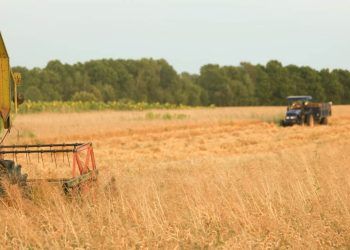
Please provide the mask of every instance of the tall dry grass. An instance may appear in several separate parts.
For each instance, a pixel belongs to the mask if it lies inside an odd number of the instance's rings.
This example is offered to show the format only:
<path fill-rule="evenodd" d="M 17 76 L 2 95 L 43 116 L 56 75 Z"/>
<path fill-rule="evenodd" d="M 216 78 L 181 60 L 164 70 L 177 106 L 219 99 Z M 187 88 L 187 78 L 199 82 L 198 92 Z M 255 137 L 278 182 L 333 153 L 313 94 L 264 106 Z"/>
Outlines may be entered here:
<path fill-rule="evenodd" d="M 96 139 L 95 148 L 100 171 L 98 185 L 88 194 L 71 198 L 63 196 L 59 188 L 43 184 L 37 188 L 35 195 L 32 199 L 22 198 L 19 190 L 12 186 L 8 187 L 9 196 L 0 201 L 0 248 L 47 248 L 51 249 L 72 248 L 112 249 L 119 248 L 291 248 L 346 248 L 350 246 L 350 220 L 349 171 L 350 127 L 346 113 L 339 112 L 328 127 L 318 126 L 312 129 L 304 127 L 280 128 L 273 124 L 255 121 L 246 121 L 242 118 L 223 117 L 222 113 L 235 111 L 207 111 L 208 120 L 197 111 L 188 114 L 191 118 L 179 121 L 142 121 L 142 127 L 133 121 L 110 117 L 109 131 L 97 131 L 98 135 L 108 134 Z M 45 134 L 47 123 L 43 122 L 42 127 L 33 129 L 38 138 L 23 138 L 23 140 L 46 140 L 50 138 L 89 138 L 82 129 L 76 132 L 72 129 L 53 135 Z M 76 119 L 95 116 L 106 122 L 113 113 L 80 114 Z M 28 122 L 36 122 L 35 116 L 18 118 L 18 126 L 29 126 Z M 44 136 L 37 133 L 36 129 L 43 131 Z M 115 121 L 122 123 L 119 128 Z M 15 136 L 9 140 L 18 140 Z M 52 130 L 59 130 L 59 125 Z"/>

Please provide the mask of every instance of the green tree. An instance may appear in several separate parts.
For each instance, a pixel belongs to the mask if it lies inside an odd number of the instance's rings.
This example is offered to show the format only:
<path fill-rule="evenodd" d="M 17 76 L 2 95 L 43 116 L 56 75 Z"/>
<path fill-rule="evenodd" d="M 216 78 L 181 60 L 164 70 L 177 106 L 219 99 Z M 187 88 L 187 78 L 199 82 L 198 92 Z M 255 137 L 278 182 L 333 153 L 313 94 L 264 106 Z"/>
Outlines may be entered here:
<path fill-rule="evenodd" d="M 34 101 L 38 101 L 43 100 L 43 97 L 41 92 L 39 88 L 35 86 L 31 86 L 27 88 L 25 92 L 25 97 L 27 100 Z"/>
<path fill-rule="evenodd" d="M 316 100 L 325 101 L 333 101 L 338 104 L 345 103 L 350 103 L 350 72 L 346 70 L 324 70 L 318 71 L 310 67 L 291 65 L 284 66 L 276 60 L 271 60 L 265 65 L 254 65 L 245 61 L 237 66 L 222 66 L 210 64 L 202 66 L 199 74 L 179 73 L 164 59 L 155 60 L 151 58 L 145 58 L 140 60 L 115 60 L 111 59 L 93 60 L 83 63 L 77 63 L 72 65 L 64 64 L 57 60 L 52 60 L 43 68 L 27 69 L 23 67 L 17 67 L 13 70 L 22 73 L 23 84 L 19 87 L 19 91 L 25 94 L 25 99 L 49 101 L 55 100 L 92 99 L 99 101 L 126 100 L 138 102 L 142 101 L 153 102 L 195 105 L 205 105 L 214 104 L 219 106 L 242 105 L 285 105 L 285 97 L 289 95 L 312 95 Z M 85 93 L 89 93 L 88 98 Z"/>
<path fill-rule="evenodd" d="M 93 93 L 88 92 L 84 91 L 79 91 L 81 92 L 77 92 L 73 95 L 72 100 L 75 101 L 81 101 L 85 102 L 90 101 L 97 101 L 97 99 Z"/>

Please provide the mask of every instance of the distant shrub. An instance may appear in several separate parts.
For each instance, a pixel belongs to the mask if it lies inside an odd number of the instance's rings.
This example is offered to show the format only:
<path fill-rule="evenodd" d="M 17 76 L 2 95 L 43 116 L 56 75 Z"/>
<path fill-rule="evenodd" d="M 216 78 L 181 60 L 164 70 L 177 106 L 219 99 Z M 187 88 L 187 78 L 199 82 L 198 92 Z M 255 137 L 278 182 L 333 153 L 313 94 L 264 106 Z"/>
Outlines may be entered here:
<path fill-rule="evenodd" d="M 183 114 L 173 114 L 169 113 L 159 114 L 161 113 L 148 112 L 147 114 L 146 112 L 145 118 L 148 120 L 152 120 L 159 119 L 168 120 L 183 119 L 187 118 L 187 115 Z"/>
<path fill-rule="evenodd" d="M 166 120 L 170 120 L 174 117 L 169 113 L 165 113 L 164 115 L 163 113 L 162 119 Z"/>
<path fill-rule="evenodd" d="M 159 119 L 160 118 L 160 114 L 157 114 L 152 112 L 148 112 L 147 114 L 146 112 L 145 118 L 148 120 Z"/>

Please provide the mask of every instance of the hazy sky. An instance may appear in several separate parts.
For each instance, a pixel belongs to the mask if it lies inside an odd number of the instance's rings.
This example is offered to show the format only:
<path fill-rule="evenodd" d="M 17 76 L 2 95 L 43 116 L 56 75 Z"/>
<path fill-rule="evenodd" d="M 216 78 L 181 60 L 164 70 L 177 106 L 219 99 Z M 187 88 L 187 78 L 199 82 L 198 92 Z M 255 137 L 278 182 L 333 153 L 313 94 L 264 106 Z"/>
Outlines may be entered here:
<path fill-rule="evenodd" d="M 318 69 L 323 68 L 343 68 L 350 69 L 350 1 L 343 0 L 201 0 L 0 0 L 0 29 L 7 44 L 12 64 L 30 67 L 43 67 L 50 59 L 58 59 L 67 64 L 101 58 L 140 58 L 145 57 L 164 58 L 179 71 L 199 72 L 200 66 L 209 63 L 217 63 L 223 65 L 238 65 L 242 60 L 254 63 L 265 63 L 271 59 L 278 59 L 284 64 L 308 65 Z"/>

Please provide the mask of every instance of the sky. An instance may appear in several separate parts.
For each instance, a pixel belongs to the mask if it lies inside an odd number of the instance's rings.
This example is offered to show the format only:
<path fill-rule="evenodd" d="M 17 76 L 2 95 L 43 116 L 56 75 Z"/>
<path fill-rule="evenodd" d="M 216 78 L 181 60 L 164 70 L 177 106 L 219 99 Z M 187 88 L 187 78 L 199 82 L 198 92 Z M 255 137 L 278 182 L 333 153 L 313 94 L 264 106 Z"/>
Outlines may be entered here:
<path fill-rule="evenodd" d="M 109 58 L 117 59 L 164 58 L 179 72 L 185 71 L 193 73 L 199 72 L 201 66 L 210 63 L 225 65 L 239 65 L 241 61 L 264 65 L 267 61 L 274 59 L 281 61 L 284 65 L 293 64 L 310 66 L 317 69 L 326 68 L 335 68 L 350 69 L 350 1 L 346 0 L 211 0 L 24 0 L 0 0 L 0 30 L 5 40 L 11 59 L 12 66 L 43 67 L 52 59 L 57 59 L 64 63 L 82 62 L 94 59 Z"/>

